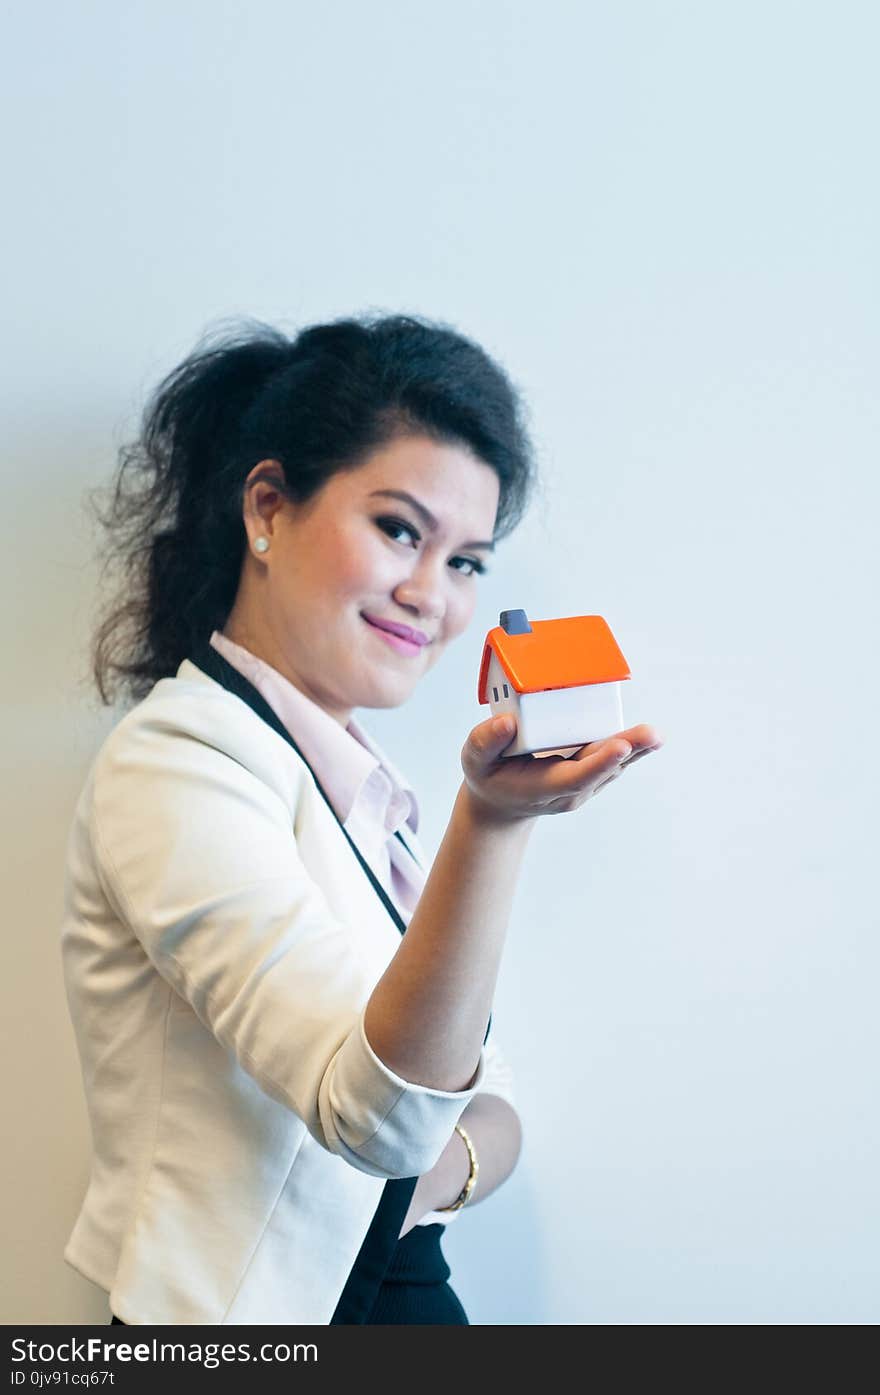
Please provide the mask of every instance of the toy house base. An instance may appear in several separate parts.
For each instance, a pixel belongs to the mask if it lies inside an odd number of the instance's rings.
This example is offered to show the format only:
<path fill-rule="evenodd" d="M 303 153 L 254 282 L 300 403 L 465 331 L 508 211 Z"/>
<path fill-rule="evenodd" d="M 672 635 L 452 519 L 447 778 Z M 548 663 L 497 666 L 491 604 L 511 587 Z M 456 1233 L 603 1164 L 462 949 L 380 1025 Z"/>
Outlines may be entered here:
<path fill-rule="evenodd" d="M 620 681 L 587 684 L 520 694 L 514 689 L 493 654 L 487 677 L 487 693 L 493 717 L 511 712 L 517 720 L 517 735 L 502 754 L 507 757 L 531 753 L 537 755 L 568 754 L 587 743 L 605 739 L 623 728 L 623 707 Z"/>

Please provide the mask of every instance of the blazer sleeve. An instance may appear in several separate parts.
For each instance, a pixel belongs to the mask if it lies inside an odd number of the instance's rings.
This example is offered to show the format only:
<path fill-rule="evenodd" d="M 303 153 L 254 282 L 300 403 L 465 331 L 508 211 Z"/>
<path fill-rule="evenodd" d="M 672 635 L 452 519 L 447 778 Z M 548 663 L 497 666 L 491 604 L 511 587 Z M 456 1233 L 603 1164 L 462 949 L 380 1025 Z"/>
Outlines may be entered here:
<path fill-rule="evenodd" d="M 491 1030 L 484 1048 L 486 1067 L 484 1079 L 477 1093 L 493 1094 L 503 1099 L 518 1113 L 514 1090 L 514 1078 L 512 1070 Z M 447 1226 L 463 1215 L 467 1208 L 455 1211 L 431 1211 L 420 1219 L 419 1224 L 439 1223 Z"/>
<path fill-rule="evenodd" d="M 359 1170 L 384 1178 L 418 1176 L 435 1164 L 467 1103 L 485 1082 L 490 1051 L 486 1043 L 469 1087 L 453 1093 L 403 1079 L 376 1056 L 364 1032 L 364 1013 L 376 976 L 359 951 L 356 929 L 340 921 L 299 856 L 289 805 L 278 791 L 231 753 L 162 718 L 161 709 L 152 718 L 121 725 L 109 737 L 94 763 L 91 834 L 99 877 L 114 910 L 130 926 L 153 965 L 260 1087 L 297 1114 L 318 1143 Z"/>

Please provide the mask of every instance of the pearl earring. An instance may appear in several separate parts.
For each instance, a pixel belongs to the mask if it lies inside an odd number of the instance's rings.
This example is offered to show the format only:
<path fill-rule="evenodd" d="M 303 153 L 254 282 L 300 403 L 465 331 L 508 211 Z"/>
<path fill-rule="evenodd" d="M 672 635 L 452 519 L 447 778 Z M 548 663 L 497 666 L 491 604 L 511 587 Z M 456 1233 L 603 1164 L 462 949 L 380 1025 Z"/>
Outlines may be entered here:
<path fill-rule="evenodd" d="M 265 553 L 269 547 L 269 540 L 263 536 L 259 536 L 254 543 L 254 550 L 260 553 Z"/>

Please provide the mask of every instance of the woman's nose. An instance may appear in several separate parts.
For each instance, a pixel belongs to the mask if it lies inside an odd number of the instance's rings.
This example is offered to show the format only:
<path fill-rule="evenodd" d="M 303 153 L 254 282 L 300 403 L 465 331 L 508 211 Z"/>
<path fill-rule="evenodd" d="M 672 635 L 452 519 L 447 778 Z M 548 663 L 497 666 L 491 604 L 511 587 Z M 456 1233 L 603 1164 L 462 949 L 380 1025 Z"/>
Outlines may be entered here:
<path fill-rule="evenodd" d="M 415 611 L 426 626 L 431 625 L 435 631 L 445 611 L 445 602 L 437 587 L 429 581 L 422 582 L 411 577 L 395 588 L 394 595 L 399 604 Z"/>

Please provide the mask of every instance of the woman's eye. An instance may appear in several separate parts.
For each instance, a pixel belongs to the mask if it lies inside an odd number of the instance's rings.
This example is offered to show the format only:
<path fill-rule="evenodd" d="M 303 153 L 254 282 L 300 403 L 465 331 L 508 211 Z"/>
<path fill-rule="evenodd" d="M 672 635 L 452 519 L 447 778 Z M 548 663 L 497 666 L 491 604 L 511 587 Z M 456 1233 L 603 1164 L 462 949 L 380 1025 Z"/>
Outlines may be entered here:
<path fill-rule="evenodd" d="M 484 564 L 476 559 L 462 556 L 460 559 L 453 560 L 460 560 L 468 564 L 471 570 L 463 574 L 468 576 L 475 575 L 481 575 L 485 574 L 487 569 Z"/>
<path fill-rule="evenodd" d="M 385 532 L 389 534 L 393 531 L 401 528 L 410 533 L 413 538 L 418 539 L 419 535 L 411 526 L 400 520 L 388 518 L 378 520 L 379 525 Z"/>
<path fill-rule="evenodd" d="M 413 526 L 402 520 L 391 518 L 382 518 L 377 521 L 380 528 L 390 536 L 395 531 L 401 529 L 409 533 L 411 537 L 417 541 L 420 539 L 420 535 Z M 464 556 L 452 560 L 465 562 L 471 570 L 467 571 L 462 571 L 462 575 L 469 576 L 477 574 L 485 574 L 487 570 L 486 566 L 479 560 Z M 461 571 L 461 567 L 455 569 Z"/>

